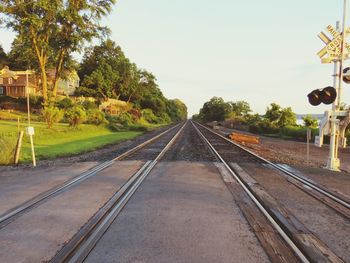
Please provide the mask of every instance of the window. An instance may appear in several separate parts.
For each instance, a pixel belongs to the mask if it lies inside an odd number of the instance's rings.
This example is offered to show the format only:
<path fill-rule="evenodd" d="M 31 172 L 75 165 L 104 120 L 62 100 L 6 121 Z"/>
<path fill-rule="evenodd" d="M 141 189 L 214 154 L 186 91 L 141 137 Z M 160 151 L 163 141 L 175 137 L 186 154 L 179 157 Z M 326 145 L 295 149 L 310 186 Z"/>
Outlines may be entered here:
<path fill-rule="evenodd" d="M 11 78 L 9 78 L 8 81 L 9 84 L 12 84 L 13 83 L 13 79 Z"/>
<path fill-rule="evenodd" d="M 3 78 L 0 78 L 0 84 L 3 84 Z"/>
<path fill-rule="evenodd" d="M 0 95 L 3 95 L 4 93 L 4 87 L 0 87 Z"/>

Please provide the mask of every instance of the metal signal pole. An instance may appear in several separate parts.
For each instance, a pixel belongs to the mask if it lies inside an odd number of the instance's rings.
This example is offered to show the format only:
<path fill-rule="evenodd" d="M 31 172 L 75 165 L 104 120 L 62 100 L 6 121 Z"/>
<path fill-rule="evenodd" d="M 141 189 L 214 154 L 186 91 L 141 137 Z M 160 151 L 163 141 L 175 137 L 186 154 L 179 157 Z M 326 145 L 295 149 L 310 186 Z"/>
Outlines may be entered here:
<path fill-rule="evenodd" d="M 334 61 L 334 87 L 337 91 L 337 99 L 333 102 L 331 119 L 330 124 L 331 124 L 330 143 L 330 147 L 329 156 L 326 168 L 330 170 L 336 171 L 340 171 L 340 161 L 338 157 L 339 132 L 339 121 L 337 118 L 337 113 L 340 109 L 341 105 L 342 79 L 343 79 L 343 68 L 345 57 L 345 50 L 346 30 L 347 8 L 347 0 L 344 0 L 343 20 L 342 29 L 342 38 L 341 53 L 341 57 L 340 61 L 338 60 Z M 338 21 L 336 29 L 339 33 L 340 29 L 339 21 Z"/>

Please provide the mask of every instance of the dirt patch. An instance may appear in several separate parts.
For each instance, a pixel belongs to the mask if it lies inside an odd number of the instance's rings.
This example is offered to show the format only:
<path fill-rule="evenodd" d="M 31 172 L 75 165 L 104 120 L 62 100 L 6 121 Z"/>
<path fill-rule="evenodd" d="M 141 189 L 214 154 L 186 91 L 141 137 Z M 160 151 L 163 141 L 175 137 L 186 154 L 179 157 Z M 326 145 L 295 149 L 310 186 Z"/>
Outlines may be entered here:
<path fill-rule="evenodd" d="M 304 142 L 300 142 L 289 140 L 285 140 L 276 138 L 272 138 L 264 136 L 259 136 L 260 140 L 260 144 L 244 144 L 243 146 L 274 163 L 284 163 L 293 166 L 302 167 L 321 168 L 326 166 L 329 153 L 329 146 L 325 144 L 322 148 L 316 147 L 313 143 L 310 143 L 310 154 L 309 156 L 310 160 L 308 165 L 307 160 L 307 144 Z M 350 174 L 350 148 L 348 147 L 344 149 L 339 149 L 339 156 L 341 163 L 341 170 Z M 247 134 L 247 132 L 243 132 L 225 128 L 223 127 L 219 127 L 219 131 L 224 134 L 227 134 L 233 131 Z"/>

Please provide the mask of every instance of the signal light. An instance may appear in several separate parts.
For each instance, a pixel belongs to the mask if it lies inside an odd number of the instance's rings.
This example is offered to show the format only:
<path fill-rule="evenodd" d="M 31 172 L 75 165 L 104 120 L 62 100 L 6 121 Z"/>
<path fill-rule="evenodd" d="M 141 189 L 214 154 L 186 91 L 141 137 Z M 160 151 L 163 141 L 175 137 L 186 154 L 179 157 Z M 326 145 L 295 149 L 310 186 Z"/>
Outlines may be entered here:
<path fill-rule="evenodd" d="M 350 67 L 348 67 L 344 69 L 343 72 L 343 81 L 348 84 L 350 84 Z"/>
<path fill-rule="evenodd" d="M 317 89 L 312 91 L 312 92 L 307 95 L 308 97 L 309 103 L 314 106 L 318 106 L 319 104 L 323 103 L 328 105 L 333 103 L 335 100 L 337 96 L 337 92 L 336 91 L 333 87 L 329 86 L 321 90 Z"/>

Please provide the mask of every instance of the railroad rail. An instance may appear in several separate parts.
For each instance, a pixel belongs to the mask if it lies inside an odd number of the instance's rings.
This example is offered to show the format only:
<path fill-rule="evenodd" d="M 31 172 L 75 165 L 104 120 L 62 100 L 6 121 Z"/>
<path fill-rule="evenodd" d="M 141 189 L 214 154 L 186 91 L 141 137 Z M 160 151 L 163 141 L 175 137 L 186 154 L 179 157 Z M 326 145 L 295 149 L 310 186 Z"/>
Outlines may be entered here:
<path fill-rule="evenodd" d="M 283 174 L 296 180 L 302 184 L 297 185 L 307 193 L 319 199 L 323 202 L 328 206 L 340 213 L 345 217 L 350 218 L 350 202 L 344 198 L 338 195 L 332 191 L 311 181 L 306 178 L 299 175 L 287 169 L 280 165 L 273 163 L 244 147 L 227 138 L 203 125 L 198 123 L 195 124 L 205 129 L 209 132 L 217 136 L 223 140 L 239 148 L 242 152 L 246 153 L 260 161 L 265 164 L 270 166 L 279 171 Z M 317 194 L 310 192 L 310 188 L 317 193 Z M 319 196 L 322 195 L 322 198 Z"/>
<path fill-rule="evenodd" d="M 0 215 L 0 229 L 4 227 L 11 222 L 25 213 L 47 201 L 49 199 L 54 197 L 58 195 L 64 191 L 94 176 L 103 170 L 111 166 L 114 162 L 122 160 L 158 140 L 167 134 L 177 129 L 182 124 L 178 124 L 173 126 L 159 134 L 123 153 L 110 160 L 97 165 L 87 171 L 80 174 L 71 179 L 64 182 L 63 183 L 35 196 L 34 197 L 11 209 Z"/>
<path fill-rule="evenodd" d="M 251 155 L 244 158 L 254 158 L 262 163 L 269 164 L 271 168 L 284 172 L 286 171 L 266 160 L 206 127 L 198 123 L 192 123 L 194 128 L 218 160 L 222 164 L 228 172 L 230 177 L 234 178 L 234 182 L 229 180 L 223 176 L 225 183 L 230 188 L 231 184 L 240 186 L 253 202 L 256 206 L 282 238 L 289 247 L 301 262 L 344 262 L 320 240 L 307 229 L 303 225 L 297 218 L 290 214 L 288 210 L 270 195 L 251 177 L 237 164 L 228 162 L 226 154 L 230 154 L 230 149 L 227 145 L 235 146 L 239 147 L 240 151 L 239 156 L 243 158 L 244 153 Z M 280 256 L 276 249 L 271 249 L 272 244 L 265 244 L 270 242 L 268 238 L 264 237 L 264 234 L 256 233 L 264 248 L 270 248 L 270 251 L 266 251 L 270 258 L 276 262 L 289 262 L 288 258 L 278 257 Z M 254 229 L 257 222 L 252 215 L 250 211 L 242 211 L 248 221 Z M 246 210 L 247 202 L 238 200 L 244 204 L 239 205 L 241 209 Z M 242 199 L 242 194 L 235 200 Z M 258 232 L 262 229 L 258 226 Z M 235 192 L 237 188 L 230 191 Z M 221 153 L 219 153 L 220 149 L 221 146 Z M 327 205 L 330 206 L 329 202 Z"/>
<path fill-rule="evenodd" d="M 153 160 L 148 160 L 111 198 L 94 216 L 51 260 L 50 263 L 69 262 L 83 262 L 88 255 L 116 218 L 125 205 L 158 162 L 173 144 L 186 125 L 186 122 L 176 133 L 161 151 L 156 156 Z"/>

